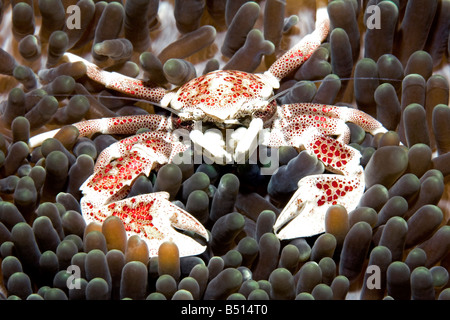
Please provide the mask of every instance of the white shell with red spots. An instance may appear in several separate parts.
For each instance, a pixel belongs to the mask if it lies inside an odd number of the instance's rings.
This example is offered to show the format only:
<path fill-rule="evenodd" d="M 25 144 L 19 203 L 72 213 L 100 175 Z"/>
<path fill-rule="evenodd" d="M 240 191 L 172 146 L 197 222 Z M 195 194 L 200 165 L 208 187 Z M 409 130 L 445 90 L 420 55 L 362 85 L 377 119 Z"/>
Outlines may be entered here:
<path fill-rule="evenodd" d="M 330 22 L 326 7 L 318 9 L 316 13 L 316 23 L 315 30 L 311 33 L 307 35 L 297 44 L 290 49 L 272 64 L 268 71 L 271 75 L 280 80 L 288 75 L 293 70 L 297 68 L 310 57 L 326 38 L 330 29 Z"/>
<path fill-rule="evenodd" d="M 358 125 L 363 129 L 373 134 L 387 131 L 382 124 L 372 117 L 357 109 L 327 105 L 310 103 L 298 103 L 278 106 L 276 118 L 273 122 L 272 129 L 266 144 L 273 147 L 287 145 L 298 147 L 304 144 L 304 138 L 309 135 L 304 133 L 311 128 L 315 128 L 323 134 L 329 136 L 338 136 L 337 140 L 343 143 L 349 143 L 350 131 L 345 122 L 352 122 Z"/>
<path fill-rule="evenodd" d="M 160 165 L 171 162 L 175 155 L 186 150 L 187 146 L 175 140 L 175 137 L 170 133 L 159 131 L 149 131 L 123 139 L 104 149 L 98 157 L 94 169 L 94 173 L 84 182 L 80 188 L 86 198 L 93 207 L 110 203 L 114 199 L 118 199 L 123 198 L 133 182 L 141 174 L 149 175 L 150 171 Z"/>
<path fill-rule="evenodd" d="M 355 209 L 359 202 L 364 192 L 365 185 L 362 167 L 358 174 L 350 176 L 327 174 L 314 175 L 308 176 L 300 180 L 298 184 L 298 189 L 278 217 L 274 225 L 274 230 L 278 238 L 283 240 L 301 237 L 308 237 L 325 232 L 325 221 L 326 213 L 330 205 L 342 205 L 349 211 Z"/>
<path fill-rule="evenodd" d="M 99 132 L 105 134 L 131 134 L 135 133 L 142 128 L 146 128 L 152 131 L 170 131 L 173 129 L 171 119 L 161 115 L 153 114 L 146 115 L 140 115 L 116 117 L 108 118 L 94 119 L 83 121 L 73 124 L 79 131 L 80 136 L 87 136 Z"/>
<path fill-rule="evenodd" d="M 102 223 L 109 216 L 114 215 L 120 218 L 123 222 L 128 236 L 137 234 L 141 236 L 148 246 L 150 257 L 157 256 L 159 247 L 164 241 L 173 241 L 177 246 L 179 250 L 180 256 L 186 256 L 200 254 L 207 248 L 189 237 L 177 232 L 174 228 L 195 232 L 208 240 L 209 236 L 203 225 L 191 215 L 169 201 L 169 194 L 166 192 L 156 192 L 158 193 L 144 194 L 121 200 L 103 206 L 91 207 L 90 199 L 83 198 L 81 202 L 83 207 L 83 217 L 87 223 L 94 222 Z"/>
<path fill-rule="evenodd" d="M 214 71 L 194 79 L 188 82 L 182 86 L 174 93 L 166 95 L 160 103 L 164 106 L 170 105 L 173 109 L 180 110 L 179 116 L 185 120 L 202 120 L 220 122 L 227 120 L 232 120 L 247 116 L 251 116 L 256 112 L 262 112 L 271 110 L 268 100 L 273 94 L 273 89 L 279 86 L 278 81 L 274 78 L 264 74 L 253 74 L 240 71 L 226 70 Z"/>
<path fill-rule="evenodd" d="M 361 153 L 357 150 L 331 137 L 323 135 L 319 132 L 312 128 L 306 132 L 308 138 L 303 145 L 306 150 L 311 154 L 314 154 L 319 160 L 323 162 L 327 170 L 332 172 L 351 176 L 360 171 L 360 163 Z"/>
<path fill-rule="evenodd" d="M 111 89 L 149 101 L 158 102 L 166 95 L 167 91 L 161 87 L 154 86 L 141 80 L 132 78 L 115 72 L 110 72 L 103 70 L 93 63 L 72 53 L 66 52 L 64 56 L 70 63 L 81 62 L 86 66 L 86 75 L 93 80 L 103 84 L 107 88 Z"/>

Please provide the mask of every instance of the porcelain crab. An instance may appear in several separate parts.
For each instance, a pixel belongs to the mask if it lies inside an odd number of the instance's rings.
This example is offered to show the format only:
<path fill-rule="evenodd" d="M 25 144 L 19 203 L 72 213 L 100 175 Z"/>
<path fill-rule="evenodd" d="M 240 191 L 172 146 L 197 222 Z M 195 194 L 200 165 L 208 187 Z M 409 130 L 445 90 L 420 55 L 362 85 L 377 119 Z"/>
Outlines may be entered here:
<path fill-rule="evenodd" d="M 141 128 L 147 128 L 151 131 L 129 137 L 111 145 L 99 155 L 93 173 L 81 187 L 84 196 L 81 201 L 83 214 L 87 221 L 103 221 L 108 215 L 115 214 L 122 218 L 130 234 L 141 234 L 147 241 L 150 251 L 155 254 L 161 242 L 168 239 L 174 240 L 179 247 L 181 256 L 201 253 L 205 247 L 186 236 L 178 233 L 173 227 L 192 231 L 201 235 L 208 241 L 208 234 L 205 228 L 190 214 L 170 203 L 166 193 L 150 194 L 124 199 L 135 179 L 142 174 L 146 174 L 164 164 L 173 161 L 175 155 L 188 148 L 172 133 L 185 122 L 210 122 L 222 127 L 242 123 L 244 119 L 249 123 L 242 133 L 231 152 L 211 141 L 199 130 L 192 130 L 189 135 L 192 141 L 214 155 L 237 161 L 243 157 L 262 128 L 268 128 L 264 136 L 264 144 L 270 147 L 288 145 L 305 150 L 319 159 L 332 174 L 324 174 L 305 177 L 298 182 L 298 190 L 278 217 L 274 227 L 275 234 L 281 239 L 309 236 L 323 232 L 325 212 L 330 205 L 341 204 L 350 211 L 356 206 L 364 191 L 364 174 L 359 162 L 361 156 L 358 151 L 347 145 L 350 131 L 344 122 L 351 121 L 373 134 L 386 131 L 378 121 L 357 109 L 307 103 L 301 103 L 277 106 L 272 91 L 279 87 L 279 81 L 309 58 L 328 35 L 330 24 L 326 8 L 321 8 L 317 10 L 315 30 L 282 56 L 264 74 L 253 74 L 240 71 L 224 70 L 215 71 L 194 79 L 174 91 L 148 85 L 143 81 L 104 71 L 94 64 L 70 53 L 65 54 L 70 62 L 81 61 L 86 65 L 88 77 L 111 89 L 142 99 L 154 102 L 173 111 L 175 115 L 168 118 L 160 115 L 128 116 L 84 121 L 75 125 L 84 136 L 97 132 L 112 134 L 132 134 Z M 56 132 L 51 132 L 33 138 L 30 143 L 33 147 Z"/>

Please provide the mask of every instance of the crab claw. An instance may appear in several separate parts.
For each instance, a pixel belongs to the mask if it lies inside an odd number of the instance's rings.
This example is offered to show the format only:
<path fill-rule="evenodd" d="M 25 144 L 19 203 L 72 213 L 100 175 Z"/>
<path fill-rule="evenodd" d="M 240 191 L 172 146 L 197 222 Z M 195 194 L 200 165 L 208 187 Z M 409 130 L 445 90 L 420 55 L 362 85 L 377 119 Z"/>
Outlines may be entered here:
<path fill-rule="evenodd" d="M 358 204 L 360 199 L 364 192 L 364 174 L 361 166 L 360 174 L 353 176 L 346 176 L 330 174 L 311 175 L 304 178 L 299 181 L 297 190 L 278 217 L 274 225 L 274 231 L 279 239 L 290 239 L 300 237 L 307 237 L 325 232 L 325 218 L 328 208 L 332 205 L 341 205 L 351 212 Z"/>
<path fill-rule="evenodd" d="M 137 233 L 146 243 L 148 247 L 150 257 L 157 256 L 159 247 L 165 241 L 173 241 L 177 246 L 179 250 L 180 256 L 196 255 L 202 253 L 207 247 L 201 244 L 190 237 L 176 231 L 178 229 L 193 232 L 201 236 L 208 242 L 209 236 L 204 226 L 195 218 L 185 211 L 169 201 L 169 194 L 166 192 L 158 192 L 156 193 L 144 194 L 121 200 L 89 210 L 83 211 L 83 216 L 87 223 L 94 221 L 102 223 L 109 216 L 114 215 L 120 218 L 124 223 L 128 237 Z"/>

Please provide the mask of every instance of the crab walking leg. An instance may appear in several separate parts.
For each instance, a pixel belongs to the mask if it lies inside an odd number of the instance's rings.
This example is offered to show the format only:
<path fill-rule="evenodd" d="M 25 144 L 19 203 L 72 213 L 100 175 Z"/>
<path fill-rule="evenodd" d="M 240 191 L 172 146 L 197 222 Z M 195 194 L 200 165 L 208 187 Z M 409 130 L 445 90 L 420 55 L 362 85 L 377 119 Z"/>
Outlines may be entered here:
<path fill-rule="evenodd" d="M 325 135 L 332 136 L 337 136 L 337 140 L 345 144 L 349 142 L 350 131 L 345 122 L 351 122 L 356 124 L 366 131 L 374 135 L 378 133 L 383 133 L 387 131 L 376 119 L 357 109 L 327 105 L 308 103 L 282 105 L 277 110 L 277 117 L 272 124 L 272 128 L 268 143 L 269 146 L 291 145 L 297 146 L 304 136 L 304 131 L 312 127 L 315 128 Z"/>
<path fill-rule="evenodd" d="M 326 106 L 329 110 L 330 113 L 335 113 L 341 120 L 354 123 L 358 125 L 367 132 L 371 133 L 373 135 L 380 133 L 384 133 L 388 131 L 387 129 L 383 127 L 381 123 L 371 116 L 360 110 L 352 108 L 344 107 Z"/>
<path fill-rule="evenodd" d="M 89 136 L 95 133 L 110 134 L 133 134 L 143 127 L 153 131 L 164 131 L 171 132 L 174 128 L 171 116 L 168 118 L 164 116 L 155 114 L 150 114 L 148 115 L 141 115 L 106 118 L 86 120 L 73 124 L 79 131 L 80 136 Z M 46 139 L 54 137 L 60 129 L 56 129 L 31 137 L 29 141 L 29 146 L 32 148 L 36 147 L 42 144 Z"/>
<path fill-rule="evenodd" d="M 302 138 L 305 130 L 314 127 L 324 135 L 335 136 L 337 140 L 345 144 L 349 143 L 350 139 L 350 130 L 344 121 L 338 118 L 334 118 L 326 117 L 319 113 L 314 108 L 314 111 L 303 108 L 292 108 L 293 105 L 283 105 L 278 108 L 277 113 L 278 117 L 272 122 L 270 141 L 267 145 L 272 146 L 291 145 L 296 146 Z"/>
<path fill-rule="evenodd" d="M 381 123 L 371 116 L 360 110 L 353 108 L 329 105 L 310 103 L 299 103 L 295 104 L 290 104 L 284 105 L 278 108 L 278 118 L 284 118 L 288 120 L 293 119 L 297 117 L 306 115 L 310 116 L 311 122 L 316 121 L 320 121 L 324 124 L 320 125 L 333 130 L 333 122 L 327 123 L 328 119 L 337 119 L 343 122 L 351 122 L 356 124 L 366 131 L 374 135 L 380 132 L 386 132 L 387 130 L 383 127 Z"/>
<path fill-rule="evenodd" d="M 158 248 L 163 242 L 171 240 L 177 245 L 181 256 L 186 256 L 200 254 L 206 249 L 206 246 L 202 245 L 193 239 L 178 232 L 174 228 L 193 232 L 203 237 L 206 241 L 210 240 L 208 234 L 205 228 L 201 223 L 188 213 L 169 201 L 169 194 L 166 192 L 156 192 L 158 193 L 144 194 L 111 203 L 100 207 L 96 207 L 89 210 L 83 211 L 83 216 L 87 223 L 94 221 L 102 223 L 109 216 L 114 215 L 119 217 L 124 223 L 127 234 L 129 236 L 136 234 L 146 241 L 149 251 L 151 257 L 158 255 Z"/>
<path fill-rule="evenodd" d="M 306 36 L 297 44 L 289 50 L 272 64 L 268 71 L 265 72 L 266 75 L 274 77 L 279 81 L 306 61 L 321 44 L 326 38 L 330 29 L 330 22 L 326 7 L 320 7 L 316 13 L 316 23 L 314 31 Z"/>
<path fill-rule="evenodd" d="M 171 131 L 173 128 L 171 119 L 161 115 L 153 114 L 141 115 L 107 118 L 88 120 L 74 124 L 78 129 L 81 136 L 88 136 L 94 133 L 111 134 L 131 134 L 136 133 L 139 129 L 144 128 L 154 131 Z"/>
<path fill-rule="evenodd" d="M 330 174 L 311 175 L 301 179 L 298 183 L 298 189 L 278 217 L 274 225 L 274 229 L 275 233 L 279 239 L 290 239 L 300 237 L 306 237 L 325 232 L 325 219 L 326 213 L 330 205 L 342 205 L 349 211 L 353 210 L 358 204 L 364 192 L 365 185 L 363 169 L 360 166 L 361 170 L 355 176 L 346 176 Z"/>
<path fill-rule="evenodd" d="M 107 88 L 136 97 L 137 98 L 159 103 L 166 94 L 167 92 L 164 88 L 149 85 L 144 81 L 125 76 L 115 72 L 110 72 L 103 70 L 89 61 L 71 53 L 66 53 L 65 55 L 70 62 L 75 62 L 80 61 L 84 63 L 86 67 L 86 74 L 89 78 L 102 84 Z"/>

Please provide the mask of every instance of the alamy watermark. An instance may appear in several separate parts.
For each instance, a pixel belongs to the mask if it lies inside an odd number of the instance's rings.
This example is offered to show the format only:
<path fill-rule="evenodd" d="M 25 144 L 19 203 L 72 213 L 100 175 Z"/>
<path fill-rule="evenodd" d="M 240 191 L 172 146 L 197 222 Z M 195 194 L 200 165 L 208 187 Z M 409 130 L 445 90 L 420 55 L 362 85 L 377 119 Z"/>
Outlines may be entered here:
<path fill-rule="evenodd" d="M 202 133 L 202 124 L 200 121 L 194 129 L 195 132 L 184 129 L 177 129 L 172 132 L 192 153 L 184 152 L 173 158 L 172 162 L 175 164 L 203 164 L 201 163 L 222 165 L 231 164 L 257 164 L 261 166 L 260 171 L 260 175 L 273 175 L 278 168 L 279 164 L 279 153 L 278 148 L 270 148 L 266 146 L 264 142 L 270 134 L 269 129 L 264 129 L 258 130 L 257 134 L 251 139 L 246 138 L 245 149 L 238 151 L 239 142 L 246 133 L 240 130 L 245 128 L 219 130 L 218 128 L 209 129 Z"/>
<path fill-rule="evenodd" d="M 67 7 L 66 12 L 69 16 L 66 20 L 66 25 L 69 30 L 76 29 L 81 29 L 81 10 L 79 6 L 77 5 L 71 5 Z"/>
<path fill-rule="evenodd" d="M 366 278 L 366 282 L 365 284 L 368 289 L 372 290 L 377 289 L 381 289 L 381 270 L 379 266 L 375 265 L 369 265 L 366 270 L 366 274 L 371 274 Z"/>
<path fill-rule="evenodd" d="M 369 5 L 364 12 L 368 15 L 366 21 L 366 25 L 368 29 L 381 29 L 381 10 L 379 5 Z M 77 5 L 71 5 L 67 7 L 66 12 L 68 16 L 66 20 L 66 25 L 69 30 L 75 29 L 81 29 L 81 8 Z M 363 7 L 362 0 L 361 1 L 361 7 Z"/>
<path fill-rule="evenodd" d="M 66 283 L 68 289 L 81 289 L 81 270 L 79 266 L 77 265 L 71 265 L 67 268 L 66 272 L 70 274 L 71 275 L 67 278 Z"/>
<path fill-rule="evenodd" d="M 368 14 L 366 22 L 366 27 L 371 30 L 374 29 L 381 29 L 381 10 L 379 6 L 377 5 L 371 5 L 366 7 L 366 14 Z"/>

